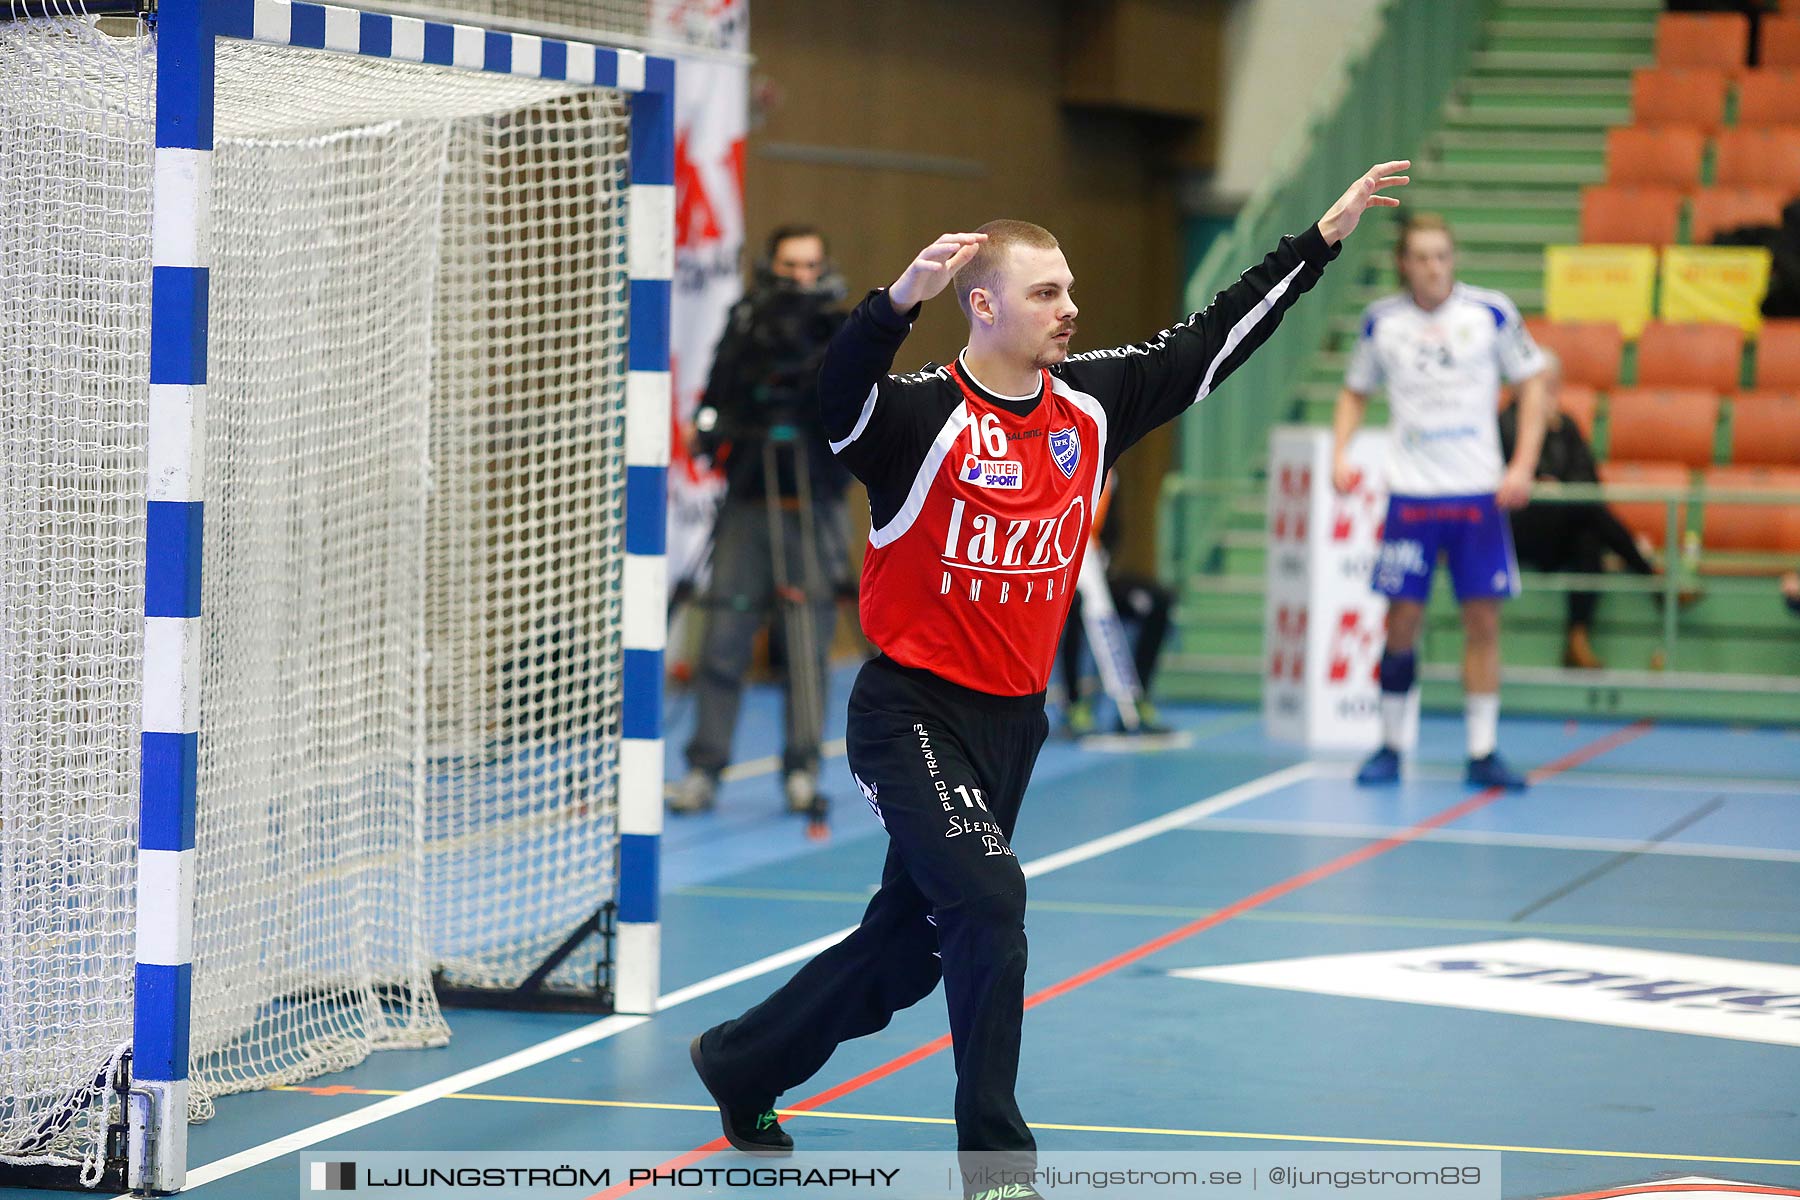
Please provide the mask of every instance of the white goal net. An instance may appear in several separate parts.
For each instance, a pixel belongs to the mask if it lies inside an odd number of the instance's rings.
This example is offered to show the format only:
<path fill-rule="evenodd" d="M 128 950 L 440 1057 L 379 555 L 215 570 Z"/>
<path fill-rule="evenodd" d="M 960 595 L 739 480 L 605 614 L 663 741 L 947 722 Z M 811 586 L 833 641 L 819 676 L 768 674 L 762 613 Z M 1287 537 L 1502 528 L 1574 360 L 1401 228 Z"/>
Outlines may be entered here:
<path fill-rule="evenodd" d="M 431 981 L 513 988 L 613 895 L 620 701 L 627 110 L 619 95 L 543 82 L 223 41 L 218 46 L 204 500 L 202 693 L 192 1018 L 192 1116 L 207 1116 L 213 1097 L 347 1067 L 378 1047 L 434 1045 L 448 1036 Z M 0 1162 L 98 1166 L 106 1129 L 102 1079 L 131 1041 L 144 604 L 154 52 L 149 37 L 109 37 L 78 21 L 0 23 L 0 405 Z M 551 976 L 552 988 L 594 989 L 596 945 Z"/>

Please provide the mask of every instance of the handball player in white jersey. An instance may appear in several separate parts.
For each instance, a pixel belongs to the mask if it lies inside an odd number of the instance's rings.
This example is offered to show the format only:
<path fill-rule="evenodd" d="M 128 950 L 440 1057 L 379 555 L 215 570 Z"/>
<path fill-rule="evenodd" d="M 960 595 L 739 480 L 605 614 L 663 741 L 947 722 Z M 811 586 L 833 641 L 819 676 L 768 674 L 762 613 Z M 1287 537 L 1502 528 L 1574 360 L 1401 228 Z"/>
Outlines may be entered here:
<path fill-rule="evenodd" d="M 1390 499 L 1372 586 L 1390 599 L 1386 643 L 1379 670 L 1384 744 L 1359 769 L 1360 785 L 1394 783 L 1399 777 L 1401 739 L 1408 698 L 1416 680 L 1416 642 L 1437 561 L 1444 557 L 1461 610 L 1465 635 L 1463 665 L 1468 763 L 1468 784 L 1523 789 L 1527 782 L 1497 753 L 1500 601 L 1519 593 L 1519 577 L 1506 515 L 1527 502 L 1545 427 L 1545 359 L 1528 334 L 1513 303 L 1503 293 L 1456 282 L 1454 237 L 1441 217 L 1420 213 L 1404 223 L 1395 254 L 1404 290 L 1367 306 L 1335 413 L 1334 485 L 1342 492 L 1354 486 L 1346 449 L 1373 392 L 1386 389 L 1391 413 L 1386 483 Z M 1501 381 L 1520 386 L 1518 439 L 1511 462 L 1504 462 L 1496 421 Z"/>

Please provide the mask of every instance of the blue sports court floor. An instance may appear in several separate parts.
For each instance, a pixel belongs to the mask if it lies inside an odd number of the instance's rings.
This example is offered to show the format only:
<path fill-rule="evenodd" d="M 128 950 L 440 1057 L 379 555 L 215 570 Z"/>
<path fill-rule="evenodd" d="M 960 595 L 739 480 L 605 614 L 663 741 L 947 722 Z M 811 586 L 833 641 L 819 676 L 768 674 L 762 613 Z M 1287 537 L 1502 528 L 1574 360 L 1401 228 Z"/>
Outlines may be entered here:
<path fill-rule="evenodd" d="M 1444 1148 L 1501 1149 L 1505 1197 L 1578 1196 L 1650 1179 L 1703 1176 L 1800 1195 L 1800 736 L 1793 731 L 1506 719 L 1501 746 L 1540 781 L 1524 796 L 1471 792 L 1460 784 L 1460 720 L 1427 717 L 1418 777 L 1385 794 L 1354 789 L 1347 762 L 1315 762 L 1263 739 L 1254 712 L 1193 706 L 1168 712 L 1191 744 L 1159 753 L 1100 753 L 1053 740 L 1041 758 L 1014 843 L 1030 877 L 1031 972 L 1019 1099 L 1044 1148 L 1216 1151 Z M 299 1151 L 446 1149 L 685 1151 L 717 1144 L 718 1120 L 686 1061 L 690 1036 L 762 998 L 810 949 L 855 922 L 877 875 L 885 841 L 832 748 L 833 836 L 817 843 L 778 808 L 774 693 L 750 696 L 733 769 L 714 814 L 671 821 L 666 835 L 664 1010 L 652 1020 L 453 1011 L 454 1042 L 443 1050 L 389 1053 L 307 1087 L 224 1099 L 214 1122 L 193 1129 L 191 1189 L 199 1197 L 293 1197 Z M 786 1125 L 805 1148 L 950 1148 L 953 1073 L 940 991 L 877 1035 L 847 1046 L 789 1105 Z M 832 702 L 840 728 L 849 674 L 839 673 Z M 670 731 L 671 771 L 686 731 Z"/>

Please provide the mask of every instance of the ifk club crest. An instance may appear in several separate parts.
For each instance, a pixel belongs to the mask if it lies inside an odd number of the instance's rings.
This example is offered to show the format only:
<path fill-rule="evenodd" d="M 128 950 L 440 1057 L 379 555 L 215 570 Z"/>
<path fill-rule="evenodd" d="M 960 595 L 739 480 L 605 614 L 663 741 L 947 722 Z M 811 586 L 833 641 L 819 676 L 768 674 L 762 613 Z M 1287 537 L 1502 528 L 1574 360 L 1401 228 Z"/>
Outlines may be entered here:
<path fill-rule="evenodd" d="M 1048 443 L 1055 463 L 1066 477 L 1072 477 L 1080 457 L 1080 444 L 1077 429 L 1073 427 L 1050 431 Z"/>

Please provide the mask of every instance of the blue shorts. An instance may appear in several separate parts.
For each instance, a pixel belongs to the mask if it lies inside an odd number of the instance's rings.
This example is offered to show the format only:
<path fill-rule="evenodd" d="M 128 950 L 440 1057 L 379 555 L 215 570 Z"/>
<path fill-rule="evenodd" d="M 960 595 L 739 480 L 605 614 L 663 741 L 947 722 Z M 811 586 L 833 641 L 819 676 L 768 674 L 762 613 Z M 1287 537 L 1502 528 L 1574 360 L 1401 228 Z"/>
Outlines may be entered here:
<path fill-rule="evenodd" d="M 1372 579 L 1373 590 L 1389 597 L 1424 603 L 1429 595 L 1434 571 L 1440 552 L 1446 557 L 1457 601 L 1511 597 L 1519 593 L 1519 576 L 1508 520 L 1498 509 L 1492 494 L 1472 496 L 1415 497 L 1391 496 Z"/>

